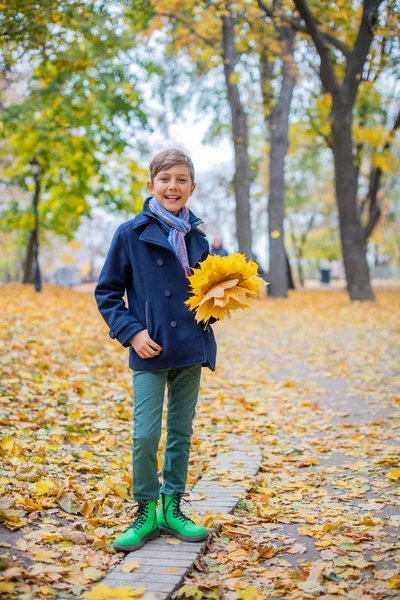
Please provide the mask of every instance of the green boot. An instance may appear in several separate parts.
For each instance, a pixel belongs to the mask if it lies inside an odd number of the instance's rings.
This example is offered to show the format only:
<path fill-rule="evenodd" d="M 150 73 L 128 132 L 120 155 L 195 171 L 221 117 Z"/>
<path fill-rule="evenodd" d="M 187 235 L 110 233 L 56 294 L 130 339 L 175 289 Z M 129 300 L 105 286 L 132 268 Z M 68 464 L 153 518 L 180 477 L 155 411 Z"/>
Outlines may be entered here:
<path fill-rule="evenodd" d="M 161 533 L 166 534 L 170 534 L 179 539 L 184 541 L 193 542 L 205 540 L 208 536 L 210 532 L 205 527 L 195 524 L 194 521 L 183 514 L 180 508 L 180 502 L 184 493 L 179 493 L 172 496 L 161 493 L 161 500 L 157 515 L 158 522 L 160 527 Z"/>
<path fill-rule="evenodd" d="M 138 513 L 136 518 L 133 523 L 120 534 L 114 541 L 113 548 L 118 551 L 128 552 L 137 550 L 143 546 L 149 541 L 158 538 L 161 534 L 158 524 L 156 510 L 156 501 L 138 501 Z"/>

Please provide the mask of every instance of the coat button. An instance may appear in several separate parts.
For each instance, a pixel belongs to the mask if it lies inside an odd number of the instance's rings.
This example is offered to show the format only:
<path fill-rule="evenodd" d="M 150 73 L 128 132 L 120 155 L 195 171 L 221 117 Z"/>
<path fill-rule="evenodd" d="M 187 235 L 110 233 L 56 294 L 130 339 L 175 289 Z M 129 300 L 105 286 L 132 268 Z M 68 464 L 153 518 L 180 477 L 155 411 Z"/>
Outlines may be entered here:
<path fill-rule="evenodd" d="M 171 327 L 175 328 L 177 325 L 178 324 L 174 321 L 171 321 L 170 323 Z"/>
<path fill-rule="evenodd" d="M 165 297 L 170 297 L 171 295 L 171 294 L 170 290 L 165 290 L 164 293 Z"/>
<path fill-rule="evenodd" d="M 112 329 L 111 331 L 110 329 L 109 336 L 111 339 L 115 339 L 115 333 Z"/>
<path fill-rule="evenodd" d="M 163 259 L 159 258 L 158 260 L 157 258 L 157 264 L 160 266 L 162 266 L 164 263 Z"/>

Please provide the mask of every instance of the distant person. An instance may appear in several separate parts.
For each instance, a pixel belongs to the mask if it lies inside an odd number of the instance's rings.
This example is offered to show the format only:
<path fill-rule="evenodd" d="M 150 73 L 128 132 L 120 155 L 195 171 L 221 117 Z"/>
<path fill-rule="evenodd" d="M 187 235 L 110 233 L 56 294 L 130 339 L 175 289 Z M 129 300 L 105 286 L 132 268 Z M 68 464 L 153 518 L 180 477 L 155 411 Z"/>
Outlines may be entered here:
<path fill-rule="evenodd" d="M 226 256 L 230 253 L 223 247 L 222 240 L 222 239 L 218 237 L 216 237 L 212 246 L 211 247 L 210 254 L 214 256 L 216 255 L 219 256 Z"/>

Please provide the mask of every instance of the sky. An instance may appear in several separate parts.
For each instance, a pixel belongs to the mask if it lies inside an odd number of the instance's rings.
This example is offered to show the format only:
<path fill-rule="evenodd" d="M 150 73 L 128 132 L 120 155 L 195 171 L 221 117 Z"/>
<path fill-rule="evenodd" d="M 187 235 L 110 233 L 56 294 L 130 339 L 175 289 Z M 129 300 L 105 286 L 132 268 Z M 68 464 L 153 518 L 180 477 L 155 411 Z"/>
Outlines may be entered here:
<path fill-rule="evenodd" d="M 193 118 L 188 117 L 180 122 L 179 121 L 170 127 L 170 136 L 177 144 L 180 144 L 186 148 L 194 163 L 196 171 L 200 173 L 212 168 L 217 164 L 221 164 L 233 161 L 233 156 L 232 147 L 230 141 L 226 139 L 222 140 L 216 145 L 201 144 L 208 127 L 208 119 L 203 119 L 195 123 Z"/>

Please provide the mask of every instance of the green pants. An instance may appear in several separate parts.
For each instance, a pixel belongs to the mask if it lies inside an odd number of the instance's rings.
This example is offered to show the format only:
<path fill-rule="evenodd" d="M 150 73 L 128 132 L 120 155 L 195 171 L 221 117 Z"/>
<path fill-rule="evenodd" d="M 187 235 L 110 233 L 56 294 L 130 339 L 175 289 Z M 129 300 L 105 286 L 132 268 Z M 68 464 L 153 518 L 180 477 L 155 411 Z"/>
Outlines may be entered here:
<path fill-rule="evenodd" d="M 185 491 L 187 476 L 192 431 L 192 424 L 195 414 L 200 384 L 201 364 L 188 367 L 156 371 L 133 371 L 133 384 L 134 394 L 133 417 L 132 457 L 133 475 L 133 496 L 136 501 L 156 501 L 160 492 L 170 495 Z M 157 455 L 161 435 L 164 394 L 166 384 L 168 388 L 167 421 L 167 435 L 162 473 L 163 483 L 160 490 Z"/>

